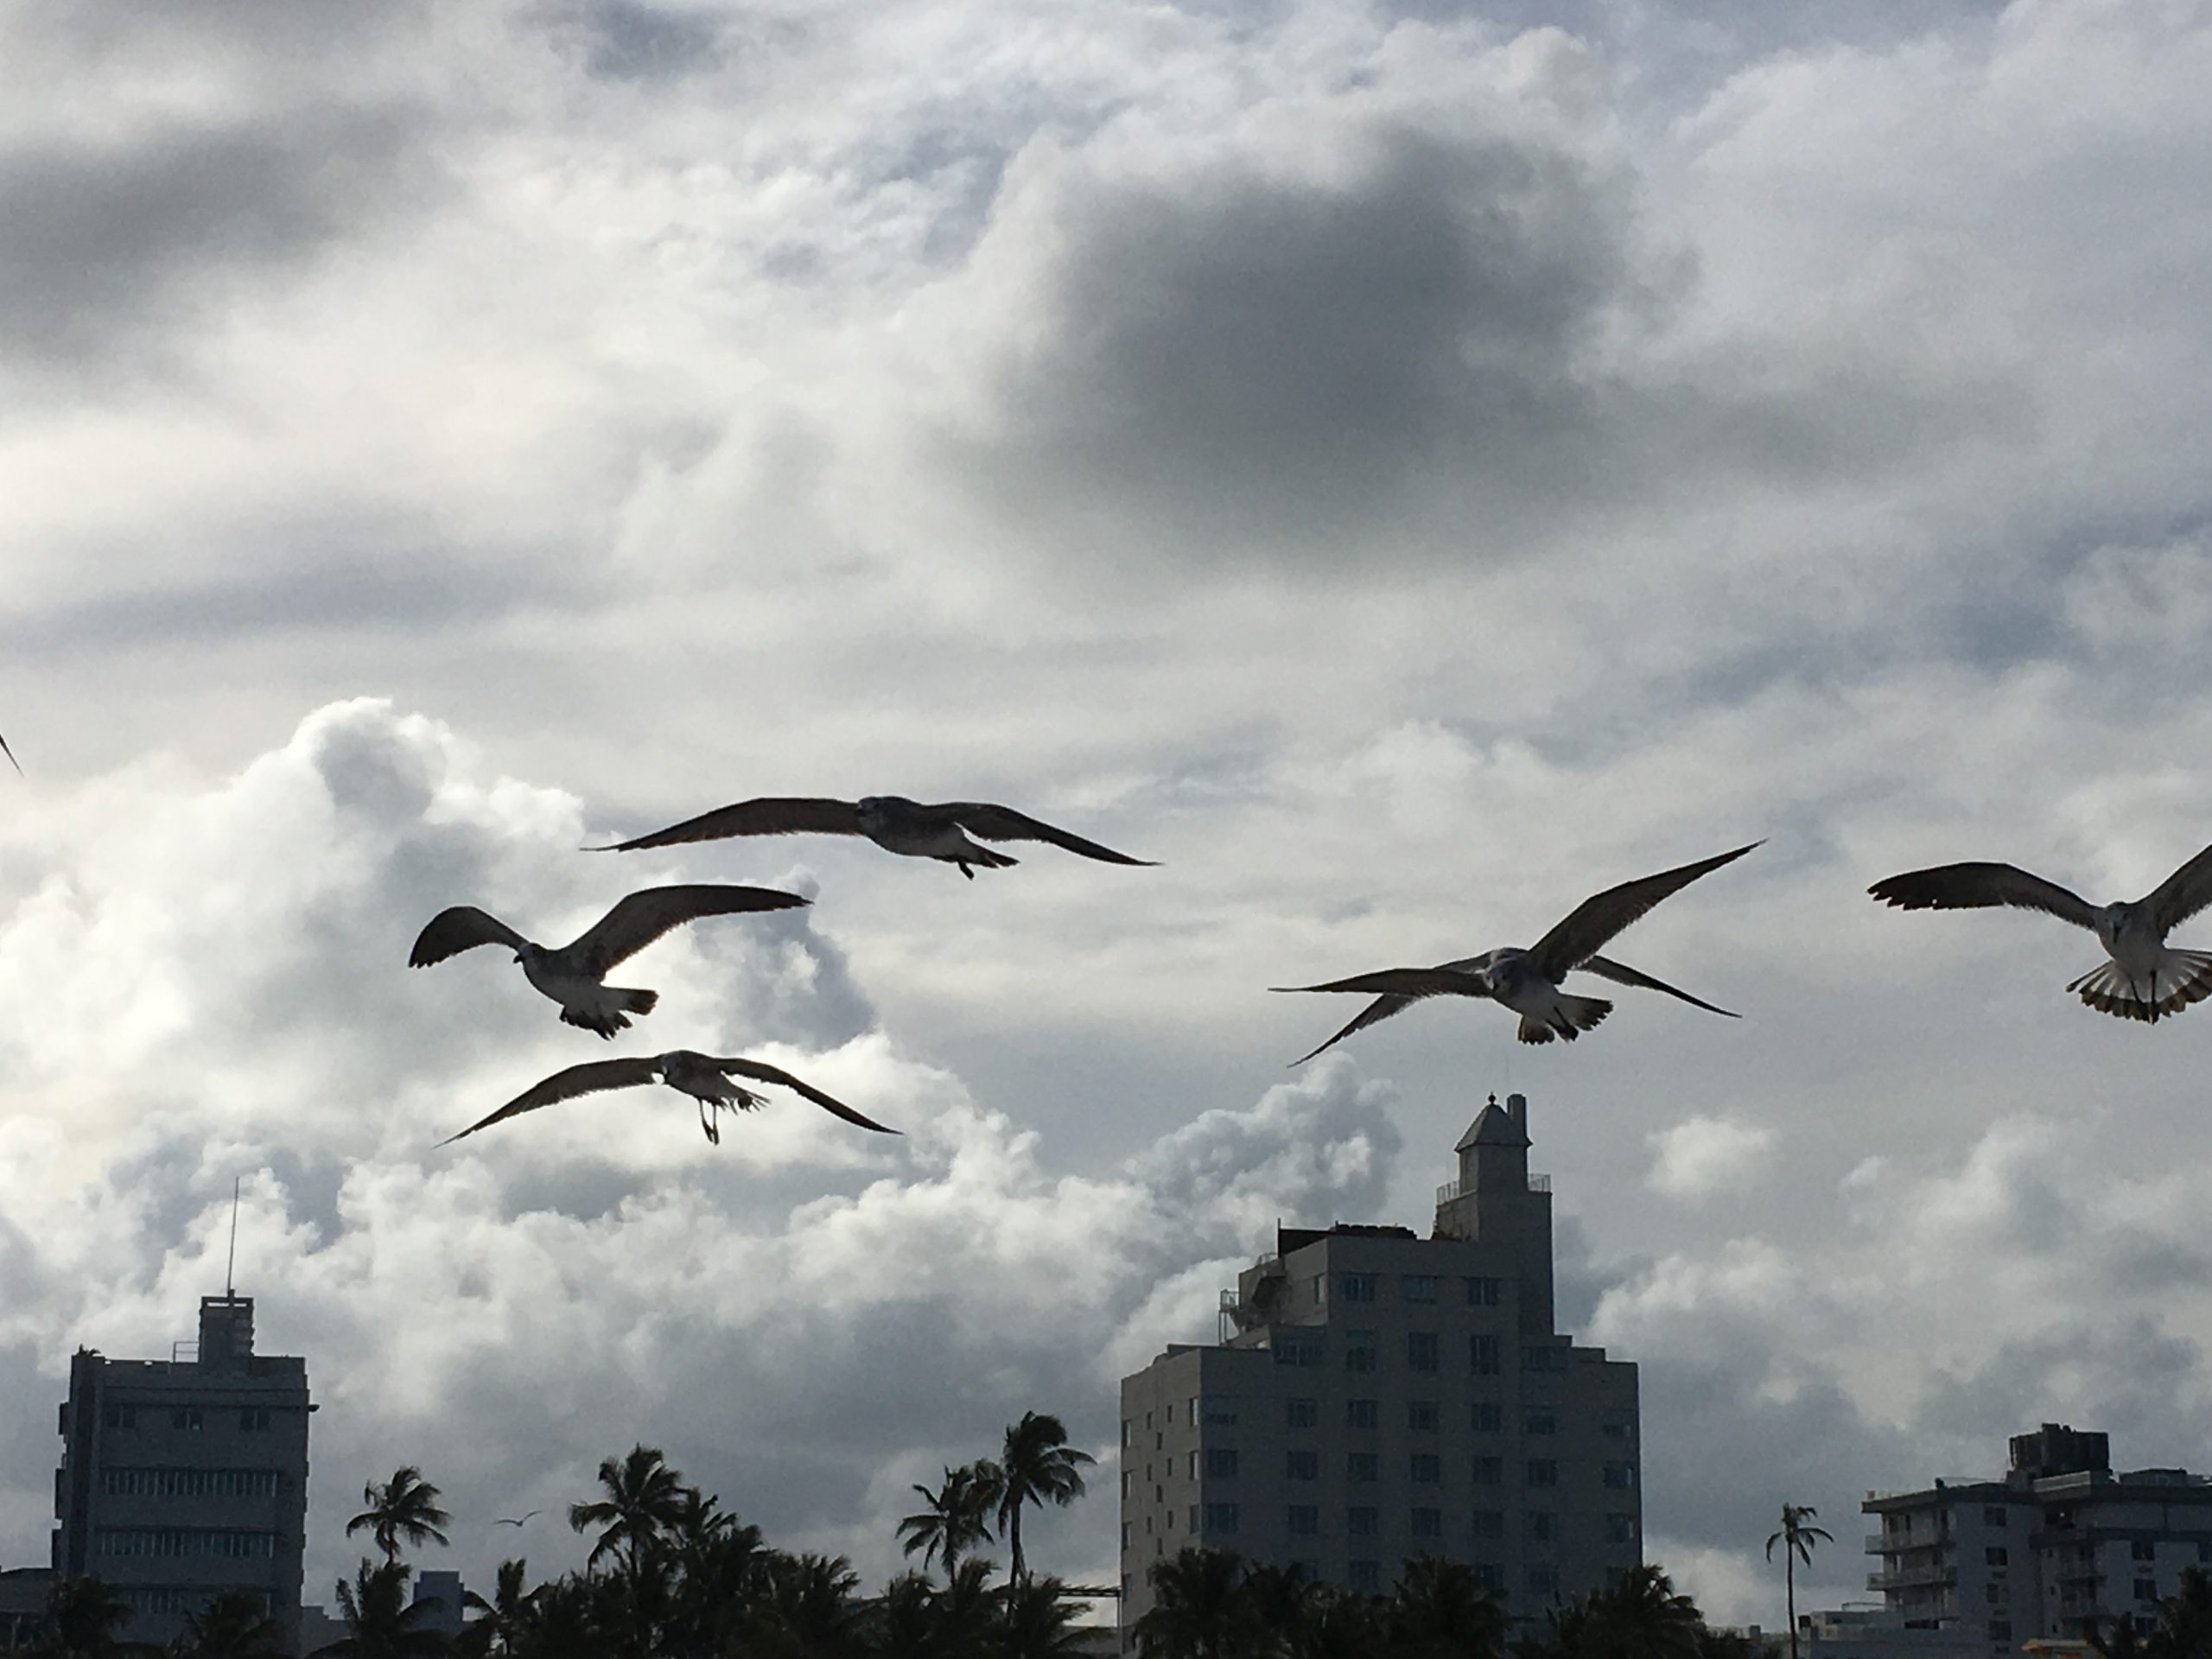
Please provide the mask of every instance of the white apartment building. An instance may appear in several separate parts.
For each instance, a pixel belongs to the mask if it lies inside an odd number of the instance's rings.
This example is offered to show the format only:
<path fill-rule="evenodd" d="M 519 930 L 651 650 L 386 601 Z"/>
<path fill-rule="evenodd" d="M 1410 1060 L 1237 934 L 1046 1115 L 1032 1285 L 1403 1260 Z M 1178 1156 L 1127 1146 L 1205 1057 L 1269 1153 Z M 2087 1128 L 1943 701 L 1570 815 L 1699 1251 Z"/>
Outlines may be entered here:
<path fill-rule="evenodd" d="M 1514 1094 L 1502 1108 L 1493 1097 L 1458 1144 L 1459 1178 L 1439 1190 L 1432 1236 L 1393 1225 L 1279 1230 L 1276 1246 L 1224 1294 L 1222 1339 L 1214 1346 L 1173 1345 L 1122 1384 L 1122 1605 L 1125 1631 L 1153 1603 L 1147 1569 L 1190 1544 L 1211 1545 L 1364 1592 L 1388 1592 L 1403 1560 L 1425 1552 L 1468 1562 L 1517 1617 L 1533 1617 L 1557 1600 L 1600 1588 L 1642 1559 L 1637 1370 L 1554 1330 L 1549 1179 L 1529 1174 L 1526 1098 Z"/>

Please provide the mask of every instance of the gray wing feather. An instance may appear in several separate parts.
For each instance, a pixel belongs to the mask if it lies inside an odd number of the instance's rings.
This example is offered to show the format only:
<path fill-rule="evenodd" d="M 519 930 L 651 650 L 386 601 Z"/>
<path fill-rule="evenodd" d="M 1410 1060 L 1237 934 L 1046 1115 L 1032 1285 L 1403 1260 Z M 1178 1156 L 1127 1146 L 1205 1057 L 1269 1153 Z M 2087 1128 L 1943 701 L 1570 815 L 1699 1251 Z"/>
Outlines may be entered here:
<path fill-rule="evenodd" d="M 857 804 L 821 798 L 760 798 L 715 810 L 648 835 L 590 850 L 633 850 L 737 836 L 819 833 L 849 835 L 861 834 Z"/>
<path fill-rule="evenodd" d="M 1556 985 L 1567 973 L 1583 965 L 1610 940 L 1669 896 L 1706 874 L 1738 858 L 1763 843 L 1753 842 L 1715 856 L 1617 886 L 1586 899 L 1540 939 L 1529 953 L 1535 966 Z"/>
<path fill-rule="evenodd" d="M 947 817 L 974 836 L 988 841 L 1034 841 L 1046 842 L 1091 859 L 1128 866 L 1154 866 L 1156 861 L 1134 858 L 1004 806 L 985 803 L 952 803 L 923 808 L 925 815 Z"/>
<path fill-rule="evenodd" d="M 1289 1064 L 1294 1066 L 1306 1063 L 1346 1037 L 1389 1018 L 1409 1007 L 1420 998 L 1405 995 L 1385 995 L 1380 996 L 1322 1044 Z M 1487 967 L 1496 953 L 1485 951 L 1479 956 L 1440 965 L 1442 969 L 1466 970 Z"/>
<path fill-rule="evenodd" d="M 443 910 L 421 931 L 410 953 L 410 967 L 429 966 L 471 949 L 494 944 L 518 950 L 527 942 L 512 929 L 480 908 L 461 905 Z"/>
<path fill-rule="evenodd" d="M 0 754 L 4 754 L 12 766 L 22 776 L 22 772 L 19 762 L 13 754 L 3 736 L 0 736 Z"/>
<path fill-rule="evenodd" d="M 2212 847 L 2208 847 L 2178 868 L 2149 896 L 2147 900 L 2161 937 L 2212 903 Z"/>
<path fill-rule="evenodd" d="M 1708 1002 L 1636 969 L 1599 956 L 1592 956 L 1580 963 L 1580 970 L 1625 985 L 1662 992 L 1710 1012 L 1732 1018 L 1740 1018 L 1738 1014 Z"/>
<path fill-rule="evenodd" d="M 639 890 L 623 898 L 596 924 L 563 951 L 595 978 L 677 927 L 702 918 L 726 914 L 786 909 L 808 905 L 806 898 L 775 890 L 737 885 L 679 885 Z"/>
<path fill-rule="evenodd" d="M 2010 864 L 1975 861 L 1904 873 L 1878 880 L 1867 890 L 1873 899 L 1905 910 L 2010 906 L 2041 911 L 2094 931 L 2097 920 L 2094 908 L 2072 892 Z"/>
<path fill-rule="evenodd" d="M 558 1102 L 587 1094 L 655 1082 L 658 1077 L 658 1061 L 652 1058 L 632 1058 L 581 1064 L 551 1075 L 474 1124 L 437 1144 L 444 1146 L 497 1122 Z"/>
<path fill-rule="evenodd" d="M 893 1135 L 900 1133 L 873 1120 L 779 1068 L 761 1062 L 739 1058 L 717 1058 L 709 1062 L 725 1073 L 783 1086 L 854 1125 L 873 1131 Z"/>

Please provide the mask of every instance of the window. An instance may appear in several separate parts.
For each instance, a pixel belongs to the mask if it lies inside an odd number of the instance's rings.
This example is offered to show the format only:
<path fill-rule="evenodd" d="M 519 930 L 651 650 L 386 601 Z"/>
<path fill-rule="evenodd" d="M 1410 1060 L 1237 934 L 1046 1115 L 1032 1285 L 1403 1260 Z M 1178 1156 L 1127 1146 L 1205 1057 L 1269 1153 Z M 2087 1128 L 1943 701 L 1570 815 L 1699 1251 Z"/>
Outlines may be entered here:
<path fill-rule="evenodd" d="M 1503 1459 L 1498 1457 L 1478 1456 L 1471 1459 L 1471 1480 L 1475 1485 L 1497 1485 L 1503 1484 Z"/>
<path fill-rule="evenodd" d="M 1372 1482 L 1379 1478 L 1379 1454 L 1373 1452 L 1350 1452 L 1346 1459 L 1346 1479 L 1355 1483 Z"/>
<path fill-rule="evenodd" d="M 1171 1403 L 1165 1409 L 1165 1422 L 1171 1426 L 1174 1421 L 1173 1407 Z M 1190 1402 L 1192 1416 L 1192 1421 L 1195 1421 L 1195 1417 L 1197 1401 L 1194 1395 Z"/>
<path fill-rule="evenodd" d="M 2006 1548 L 2002 1546 L 1992 1546 L 1985 1548 L 1985 1560 L 1986 1565 L 1993 1567 L 2005 1567 L 2008 1565 L 2008 1555 Z"/>
<path fill-rule="evenodd" d="M 1289 1451 L 1287 1455 L 1287 1478 L 1293 1480 L 1313 1480 L 1318 1478 L 1319 1463 L 1318 1452 L 1309 1448 Z"/>
<path fill-rule="evenodd" d="M 1533 1459 L 1527 1461 L 1525 1471 L 1525 1484 L 1530 1488 L 1554 1487 L 1558 1484 L 1559 1471 L 1557 1460 L 1546 1459 Z"/>
<path fill-rule="evenodd" d="M 2001 1529 L 2006 1525 L 2007 1510 L 2004 1505 L 1985 1506 L 1983 1512 L 1984 1525 Z"/>
<path fill-rule="evenodd" d="M 1373 1330 L 1355 1330 L 1346 1332 L 1345 1370 L 1354 1373 L 1373 1372 L 1376 1368 L 1378 1336 Z"/>
<path fill-rule="evenodd" d="M 1409 1459 L 1409 1481 L 1415 1484 L 1436 1484 L 1441 1482 L 1441 1459 L 1433 1453 L 1413 1453 Z"/>
<path fill-rule="evenodd" d="M 1525 1373 L 1563 1372 L 1567 1367 L 1568 1351 L 1565 1346 L 1524 1347 L 1522 1357 L 1522 1368 Z"/>
<path fill-rule="evenodd" d="M 1410 1511 L 1410 1535 L 1416 1539 L 1437 1539 L 1442 1535 L 1442 1519 L 1440 1509 L 1416 1507 Z"/>
<path fill-rule="evenodd" d="M 1371 1560 L 1356 1560 L 1349 1562 L 1348 1582 L 1351 1589 L 1367 1593 L 1378 1593 L 1381 1588 L 1380 1563 Z"/>
<path fill-rule="evenodd" d="M 1318 1402 L 1312 1398 L 1292 1398 L 1286 1401 L 1286 1427 L 1292 1429 L 1312 1428 L 1318 1425 Z"/>
<path fill-rule="evenodd" d="M 1557 1433 L 1557 1421 L 1555 1413 L 1548 1408 L 1531 1408 L 1524 1410 L 1522 1416 L 1522 1431 L 1525 1435 L 1552 1435 Z"/>
<path fill-rule="evenodd" d="M 277 1471 L 272 1469 L 243 1469 L 111 1467 L 101 1471 L 102 1491 L 105 1495 L 165 1497 L 228 1497 L 274 1496 L 279 1489 Z"/>
<path fill-rule="evenodd" d="M 196 1408 L 178 1408 L 171 1413 L 171 1423 L 173 1429 L 197 1432 L 204 1427 L 202 1409 Z"/>
<path fill-rule="evenodd" d="M 1635 1439 L 1636 1414 L 1633 1409 L 1607 1409 L 1601 1416 L 1601 1433 L 1605 1439 L 1619 1441 L 1631 1441 Z"/>
<path fill-rule="evenodd" d="M 1323 1362 L 1322 1346 L 1319 1341 L 1312 1338 L 1278 1336 L 1273 1339 L 1273 1352 L 1276 1365 L 1305 1368 L 1319 1367 Z"/>
<path fill-rule="evenodd" d="M 129 1429 L 136 1427 L 136 1411 L 134 1406 L 110 1404 L 105 1408 L 103 1414 L 104 1424 L 106 1427 Z"/>
<path fill-rule="evenodd" d="M 1991 1605 L 1995 1605 L 2005 1599 L 2005 1586 L 1999 1581 L 1992 1581 L 1985 1584 L 1985 1601 Z"/>
<path fill-rule="evenodd" d="M 1286 1524 L 1287 1532 L 1294 1535 L 1315 1535 L 1319 1530 L 1319 1510 L 1316 1505 L 1289 1505 L 1286 1512 Z"/>
<path fill-rule="evenodd" d="M 1132 1440 L 1132 1420 L 1122 1420 L 1121 1444 L 1124 1448 L 1129 1447 Z"/>
<path fill-rule="evenodd" d="M 1238 1505 L 1234 1503 L 1210 1502 L 1204 1505 L 1204 1531 L 1209 1535 L 1236 1534 L 1238 1530 Z"/>
<path fill-rule="evenodd" d="M 1198 1478 L 1198 1453 L 1195 1449 L 1186 1453 L 1187 1463 L 1186 1469 L 1187 1478 L 1195 1479 Z"/>
<path fill-rule="evenodd" d="M 1635 1465 L 1625 1462 L 1608 1462 L 1602 1466 L 1602 1484 L 1607 1490 L 1629 1490 L 1636 1486 Z"/>
<path fill-rule="evenodd" d="M 1408 1406 L 1408 1428 L 1412 1433 L 1436 1433 L 1440 1427 L 1438 1403 L 1432 1401 L 1411 1401 Z"/>
<path fill-rule="evenodd" d="M 1497 1335 L 1489 1333 L 1474 1333 L 1470 1335 L 1470 1372 L 1475 1375 L 1498 1375 L 1502 1370 L 1501 1339 Z"/>
<path fill-rule="evenodd" d="M 1473 1432 L 1488 1433 L 1503 1433 L 1503 1407 L 1497 1402 L 1477 1402 L 1472 1406 L 1471 1414 L 1471 1427 Z"/>
<path fill-rule="evenodd" d="M 1125 1552 L 1131 1548 L 1132 1524 L 1125 1522 L 1121 1524 L 1121 1548 Z"/>
<path fill-rule="evenodd" d="M 1374 1536 L 1377 1529 L 1377 1510 L 1371 1506 L 1353 1506 L 1347 1509 L 1345 1529 L 1348 1536 L 1356 1537 Z"/>
<path fill-rule="evenodd" d="M 1478 1589 L 1491 1590 L 1503 1590 L 1504 1583 L 1504 1573 L 1502 1565 L 1491 1562 L 1478 1562 L 1471 1565 L 1475 1584 Z"/>
<path fill-rule="evenodd" d="M 1409 1332 L 1407 1335 L 1407 1363 L 1408 1369 L 1416 1371 L 1433 1372 L 1439 1369 L 1440 1343 L 1438 1334 L 1432 1332 Z"/>
<path fill-rule="evenodd" d="M 1554 1540 L 1555 1534 L 1555 1517 L 1553 1512 L 1536 1510 L 1524 1511 L 1524 1537 L 1531 1542 L 1548 1543 Z"/>
<path fill-rule="evenodd" d="M 2008 1620 L 1992 1620 L 1989 1624 L 1989 1637 L 1993 1643 L 2010 1644 L 2012 1638 L 2012 1623 Z"/>
<path fill-rule="evenodd" d="M 1378 1427 L 1379 1416 L 1378 1403 L 1376 1400 L 1354 1398 L 1346 1400 L 1346 1427 L 1354 1429 L 1374 1429 Z"/>
<path fill-rule="evenodd" d="M 1610 1513 L 1605 1517 L 1605 1539 L 1609 1543 L 1633 1544 L 1637 1538 L 1636 1516 L 1629 1514 Z"/>
<path fill-rule="evenodd" d="M 2139 1562 L 2153 1562 L 2156 1557 L 2156 1543 L 2151 1541 L 2138 1541 L 2131 1543 L 2131 1559 Z"/>
<path fill-rule="evenodd" d="M 1374 1302 L 1376 1299 L 1376 1275 L 1371 1273 L 1342 1274 L 1339 1282 L 1339 1299 L 1348 1302 Z"/>
<path fill-rule="evenodd" d="M 1500 1305 L 1502 1281 L 1497 1277 L 1469 1277 L 1465 1280 L 1467 1305 L 1471 1306 L 1496 1306 Z"/>
<path fill-rule="evenodd" d="M 1421 1304 L 1434 1303 L 1437 1300 L 1437 1279 L 1433 1275 L 1402 1274 L 1400 1282 L 1401 1299 L 1405 1302 Z"/>
<path fill-rule="evenodd" d="M 1497 1539 L 1503 1536 L 1503 1511 L 1493 1509 L 1477 1509 L 1471 1512 L 1471 1535 L 1478 1539 Z"/>
<path fill-rule="evenodd" d="M 1541 1594 L 1557 1594 L 1560 1583 L 1559 1569 L 1553 1566 L 1536 1566 L 1529 1568 L 1526 1574 L 1527 1587 L 1532 1592 Z"/>
<path fill-rule="evenodd" d="M 1122 1498 L 1126 1502 L 1131 1496 L 1133 1484 L 1134 1471 L 1125 1470 L 1122 1471 L 1120 1482 Z"/>
<path fill-rule="evenodd" d="M 1238 1421 L 1237 1403 L 1235 1398 L 1224 1396 L 1204 1396 L 1196 1405 L 1195 1409 L 1201 1414 L 1203 1423 L 1211 1426 L 1235 1426 Z"/>
<path fill-rule="evenodd" d="M 2155 1580 L 2149 1578 L 2139 1578 L 2133 1580 L 2133 1592 L 2136 1599 L 2142 1601 L 2155 1601 L 2158 1598 Z"/>
<path fill-rule="evenodd" d="M 2199 1565 L 2212 1565 L 2212 1541 L 2200 1540 L 2196 1543 L 2196 1560 Z"/>
<path fill-rule="evenodd" d="M 1233 1448 L 1208 1448 L 1205 1452 L 1205 1474 L 1208 1478 L 1235 1478 L 1238 1473 L 1238 1452 Z"/>

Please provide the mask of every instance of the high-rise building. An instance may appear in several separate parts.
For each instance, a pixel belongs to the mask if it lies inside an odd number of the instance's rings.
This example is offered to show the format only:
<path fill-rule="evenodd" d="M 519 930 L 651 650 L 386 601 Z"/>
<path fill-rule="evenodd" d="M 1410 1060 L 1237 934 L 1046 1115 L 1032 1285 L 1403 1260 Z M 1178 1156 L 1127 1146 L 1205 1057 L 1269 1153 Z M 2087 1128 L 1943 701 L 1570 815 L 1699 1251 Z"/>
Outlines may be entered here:
<path fill-rule="evenodd" d="M 198 1344 L 177 1344 L 169 1360 L 116 1360 L 81 1349 L 72 1358 L 69 1395 L 59 1415 L 64 1450 L 56 1477 L 53 1569 L 62 1576 L 94 1575 L 118 1588 L 135 1610 L 125 1640 L 164 1643 L 182 1630 L 183 1617 L 226 1589 L 254 1592 L 296 1644 L 301 1608 L 310 1404 L 303 1358 L 253 1353 L 253 1299 L 229 1294 L 200 1299 Z"/>
<path fill-rule="evenodd" d="M 2002 1479 L 1937 1480 L 1927 1490 L 1867 1496 L 1862 1510 L 1881 1520 L 1865 1548 L 1881 1562 L 1867 1586 L 1884 1593 L 1889 1611 L 1908 1627 L 1955 1632 L 1990 1656 L 2015 1653 L 2026 1638 L 2083 1638 L 2096 1626 L 2131 1620 L 2144 1630 L 2156 1624 L 2158 1599 L 2173 1593 L 2184 1567 L 2212 1565 L 2212 1479 L 2173 1467 L 2113 1472 L 2107 1434 L 2045 1423 L 2036 1432 L 2011 1438 L 2011 1469 Z"/>
<path fill-rule="evenodd" d="M 1275 1247 L 1224 1294 L 1221 1339 L 1214 1345 L 1173 1345 L 1122 1383 L 1121 1554 L 1125 1630 L 1153 1604 L 1147 1569 L 1190 1544 L 1214 1546 L 1361 1591 L 1387 1591 L 1403 1560 L 1423 1552 L 1470 1563 L 1516 1617 L 1533 1617 L 1557 1600 L 1600 1588 L 1641 1560 L 1637 1370 L 1555 1330 L 1549 1179 L 1529 1173 L 1526 1099 L 1514 1094 L 1502 1108 L 1493 1097 L 1457 1145 L 1459 1178 L 1439 1190 L 1432 1236 L 1393 1225 L 1279 1230 Z"/>

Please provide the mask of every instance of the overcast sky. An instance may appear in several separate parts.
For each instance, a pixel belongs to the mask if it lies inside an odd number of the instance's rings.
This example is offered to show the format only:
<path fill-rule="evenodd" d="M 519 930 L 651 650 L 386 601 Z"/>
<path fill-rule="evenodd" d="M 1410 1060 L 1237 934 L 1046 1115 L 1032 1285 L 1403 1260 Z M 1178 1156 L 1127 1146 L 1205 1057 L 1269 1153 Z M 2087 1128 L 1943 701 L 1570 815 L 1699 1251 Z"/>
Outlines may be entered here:
<path fill-rule="evenodd" d="M 1800 1601 L 1863 1596 L 1863 1491 L 2000 1468 L 2005 1435 L 2050 1418 L 2111 1431 L 2120 1462 L 2212 1466 L 2206 1013 L 2152 1029 L 2091 1014 L 2063 992 L 2100 952 L 2044 917 L 1897 915 L 1864 898 L 1877 875 L 1967 856 L 2012 858 L 2101 900 L 2140 893 L 2212 836 L 2212 5 L 2185 0 L 1949 3 L 929 0 L 397 4 L 0 3 L 0 723 L 29 776 L 0 785 L 0 1564 L 44 1562 L 68 1352 L 164 1357 L 221 1279 L 230 1191 L 263 1351 L 306 1354 L 316 1397 L 308 1595 L 327 1600 L 362 1482 L 419 1463 L 455 1515 L 450 1562 L 484 1580 L 526 1508 L 534 1573 L 582 1560 L 558 1510 L 640 1438 L 773 1536 L 889 1573 L 909 1484 L 985 1451 L 1025 1408 L 1055 1409 L 1103 1459 L 1096 1497 L 1037 1527 L 1039 1562 L 1086 1580 L 1115 1572 L 1114 1383 L 1167 1342 L 1209 1336 L 1217 1293 L 1285 1221 L 1427 1221 L 1457 1137 L 1488 1090 L 1524 1090 L 1560 1210 L 1563 1316 L 1643 1370 L 1649 1552 L 1720 1617 L 1779 1621 L 1759 1545 L 1783 1500 L 1816 1504 L 1834 1534 Z M 556 943 L 633 883 L 679 878 L 798 883 L 812 910 L 698 926 L 636 962 L 661 1008 L 614 1052 L 683 1046 L 775 1059 L 907 1133 L 887 1143 L 783 1099 L 709 1147 L 677 1098 L 609 1097 L 427 1150 L 543 1074 L 601 1052 L 488 954 L 410 975 L 406 945 L 436 908 L 474 901 Z M 1287 1072 L 1351 1007 L 1263 988 L 1531 940 L 1590 890 L 1764 836 L 1768 844 L 1640 923 L 1616 953 L 1745 1017 L 1629 992 L 1589 1041 L 1517 1052 L 1500 1009 L 1430 1004 Z M 1004 799 L 1162 865 L 1132 871 L 1038 849 L 975 882 L 854 842 L 726 843 L 616 860 L 575 849 L 755 793 Z"/>

